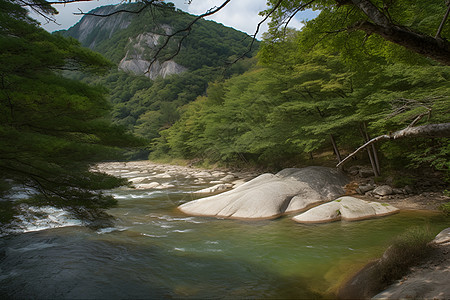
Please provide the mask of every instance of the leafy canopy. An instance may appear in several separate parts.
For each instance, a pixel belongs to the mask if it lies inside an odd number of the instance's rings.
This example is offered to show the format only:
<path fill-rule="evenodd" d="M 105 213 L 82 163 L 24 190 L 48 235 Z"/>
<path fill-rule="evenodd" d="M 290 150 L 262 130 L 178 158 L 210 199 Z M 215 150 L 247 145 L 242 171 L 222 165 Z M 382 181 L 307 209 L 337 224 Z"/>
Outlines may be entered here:
<path fill-rule="evenodd" d="M 8 0 L 0 0 L 0 168 L 0 178 L 3 194 L 8 193 L 11 187 L 20 184 L 30 187 L 39 192 L 39 198 L 45 202 L 63 206 L 70 206 L 75 210 L 79 210 L 83 207 L 102 208 L 114 203 L 113 199 L 91 191 L 113 187 L 123 183 L 122 181 L 102 174 L 90 172 L 90 165 L 95 162 L 118 157 L 117 146 L 136 146 L 142 142 L 126 134 L 123 128 L 111 125 L 108 116 L 109 106 L 102 88 L 90 86 L 75 80 L 68 79 L 64 74 L 76 70 L 94 73 L 104 72 L 112 65 L 101 56 L 81 46 L 76 40 L 50 34 L 38 27 L 36 22 L 27 16 L 27 11 L 14 1 Z"/>

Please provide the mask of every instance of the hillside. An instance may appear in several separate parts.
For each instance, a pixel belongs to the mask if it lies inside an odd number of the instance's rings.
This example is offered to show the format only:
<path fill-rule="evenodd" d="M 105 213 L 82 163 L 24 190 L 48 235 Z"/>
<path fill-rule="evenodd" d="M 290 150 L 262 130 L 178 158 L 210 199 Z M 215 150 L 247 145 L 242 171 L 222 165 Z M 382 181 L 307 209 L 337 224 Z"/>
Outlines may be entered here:
<path fill-rule="evenodd" d="M 216 81 L 247 70 L 252 62 L 245 59 L 224 69 L 227 63 L 238 57 L 251 58 L 257 51 L 258 41 L 250 52 L 249 47 L 252 38 L 246 34 L 212 21 L 200 20 L 193 25 L 189 35 L 183 32 L 174 36 L 157 56 L 157 60 L 151 65 L 152 59 L 164 43 L 168 35 L 183 29 L 194 20 L 195 16 L 176 9 L 169 3 L 156 7 L 152 6 L 138 14 L 128 13 L 120 13 L 105 17 L 86 15 L 75 25 L 69 29 L 57 33 L 78 39 L 82 45 L 100 53 L 117 65 L 117 69 L 113 70 L 110 74 L 102 78 L 94 77 L 87 79 L 90 83 L 106 86 L 110 92 L 110 99 L 113 106 L 113 120 L 140 135 L 149 139 L 158 137 L 158 131 L 171 126 L 179 117 L 179 108 L 205 93 L 209 82 Z M 143 5 L 135 3 L 112 6 L 105 6 L 94 9 L 89 13 L 99 15 L 107 15 L 119 10 L 136 11 Z M 174 56 L 178 50 L 178 43 L 183 39 L 179 53 Z"/>

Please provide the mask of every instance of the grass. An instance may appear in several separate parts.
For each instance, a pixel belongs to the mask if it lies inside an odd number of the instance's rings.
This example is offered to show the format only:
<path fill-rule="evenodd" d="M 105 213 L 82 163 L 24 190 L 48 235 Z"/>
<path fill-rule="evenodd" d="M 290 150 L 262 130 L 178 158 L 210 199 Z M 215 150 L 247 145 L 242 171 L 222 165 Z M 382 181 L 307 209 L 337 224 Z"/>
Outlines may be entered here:
<path fill-rule="evenodd" d="M 371 298 L 408 273 L 409 268 L 419 264 L 429 253 L 432 248 L 429 243 L 435 236 L 428 227 L 416 227 L 409 230 L 393 239 L 390 247 L 386 250 L 381 259 L 368 264 L 350 279 L 339 289 L 338 298 L 349 299 L 364 299 Z"/>
<path fill-rule="evenodd" d="M 394 239 L 391 246 L 386 251 L 375 270 L 373 275 L 380 280 L 383 285 L 388 285 L 399 279 L 407 273 L 409 267 L 416 265 L 428 254 L 431 249 L 429 242 L 436 236 L 426 227 L 414 227 Z"/>
<path fill-rule="evenodd" d="M 449 202 L 442 204 L 439 208 L 445 215 L 450 216 L 450 202 Z M 444 194 L 445 196 L 449 197 L 450 195 L 450 191 L 446 190 L 445 189 Z"/>

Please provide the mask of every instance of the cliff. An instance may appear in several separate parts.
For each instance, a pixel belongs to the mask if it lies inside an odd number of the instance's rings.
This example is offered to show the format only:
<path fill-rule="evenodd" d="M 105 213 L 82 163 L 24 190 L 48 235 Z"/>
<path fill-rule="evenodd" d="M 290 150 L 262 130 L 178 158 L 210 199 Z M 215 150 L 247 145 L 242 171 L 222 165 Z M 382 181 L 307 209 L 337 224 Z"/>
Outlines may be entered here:
<path fill-rule="evenodd" d="M 233 57 L 247 53 L 250 37 L 244 33 L 211 21 L 201 20 L 192 26 L 187 37 L 183 39 L 182 47 L 174 59 L 170 59 L 177 51 L 179 43 L 187 33 L 183 31 L 178 35 L 172 38 L 159 54 L 157 60 L 151 64 L 155 55 L 169 34 L 184 29 L 196 17 L 165 4 L 148 7 L 139 13 L 115 12 L 120 11 L 136 11 L 140 10 L 142 3 L 127 4 L 104 6 L 92 10 L 89 15 L 84 16 L 79 22 L 68 30 L 58 32 L 66 36 L 70 36 L 80 41 L 82 45 L 98 52 L 119 65 L 118 69 L 137 75 L 144 75 L 152 79 L 195 70 L 205 67 L 216 67 Z M 104 18 L 96 15 L 110 15 Z M 247 57 L 251 57 L 253 53 L 248 53 Z"/>

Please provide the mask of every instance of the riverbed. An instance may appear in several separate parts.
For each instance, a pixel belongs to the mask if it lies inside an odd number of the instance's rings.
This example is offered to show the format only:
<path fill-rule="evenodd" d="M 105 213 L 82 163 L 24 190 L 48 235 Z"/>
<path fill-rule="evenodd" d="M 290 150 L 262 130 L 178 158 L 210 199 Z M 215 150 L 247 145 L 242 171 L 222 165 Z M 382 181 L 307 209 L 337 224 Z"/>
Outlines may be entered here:
<path fill-rule="evenodd" d="M 304 225 L 293 222 L 288 215 L 274 220 L 246 221 L 187 216 L 177 210 L 177 206 L 202 196 L 194 192 L 222 183 L 237 184 L 239 179 L 249 179 L 253 174 L 212 171 L 152 164 L 147 162 L 105 164 L 99 168 L 103 171 L 131 179 L 137 188 L 121 188 L 109 191 L 118 201 L 118 206 L 107 211 L 116 218 L 113 226 L 94 230 L 80 225 L 73 226 L 69 223 L 51 228 L 0 237 L 0 295 L 12 298 L 183 298 L 320 298 L 331 297 L 340 283 L 370 260 L 381 255 L 393 237 L 415 226 L 428 227 L 434 234 L 448 226 L 448 219 L 436 212 L 405 210 L 396 215 L 357 222 L 338 222 L 314 225 Z"/>

